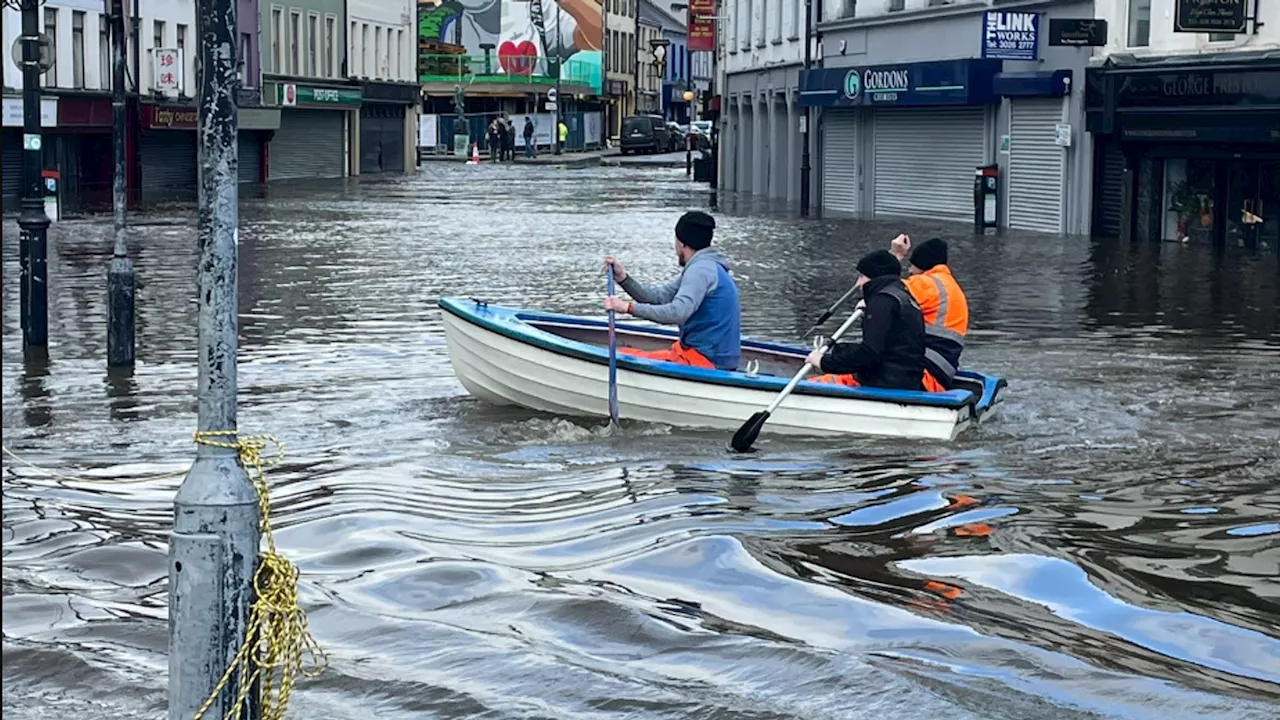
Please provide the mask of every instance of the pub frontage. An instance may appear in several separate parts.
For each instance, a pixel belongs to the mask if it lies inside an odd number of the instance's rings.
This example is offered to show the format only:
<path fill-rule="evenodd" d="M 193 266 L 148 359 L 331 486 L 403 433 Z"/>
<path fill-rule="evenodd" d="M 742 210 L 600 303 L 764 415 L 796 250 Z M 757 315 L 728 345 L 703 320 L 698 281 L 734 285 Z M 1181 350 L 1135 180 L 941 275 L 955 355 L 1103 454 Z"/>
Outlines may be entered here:
<path fill-rule="evenodd" d="M 1216 55 L 1149 58 L 1109 58 L 1103 65 L 1086 71 L 1086 125 L 1094 140 L 1093 234 L 1135 239 L 1203 243 L 1219 246 L 1280 247 L 1280 60 L 1272 54 L 1221 53 Z"/>

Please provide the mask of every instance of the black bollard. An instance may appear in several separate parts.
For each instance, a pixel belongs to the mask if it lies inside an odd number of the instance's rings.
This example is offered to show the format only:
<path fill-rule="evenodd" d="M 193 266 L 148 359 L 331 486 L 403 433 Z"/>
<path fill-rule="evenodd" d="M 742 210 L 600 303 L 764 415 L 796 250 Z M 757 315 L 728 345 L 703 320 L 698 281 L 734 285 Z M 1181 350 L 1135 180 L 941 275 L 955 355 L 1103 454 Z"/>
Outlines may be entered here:
<path fill-rule="evenodd" d="M 20 255 L 22 259 L 21 293 L 24 347 L 46 348 L 48 339 L 48 314 L 47 231 L 51 222 L 45 213 L 41 173 L 43 162 L 41 127 L 39 16 L 40 0 L 22 0 L 21 28 L 22 32 L 24 187 L 19 219 L 20 233 Z"/>
<path fill-rule="evenodd" d="M 123 0 L 111 0 L 111 27 L 113 62 L 112 100 L 113 116 L 114 169 L 113 188 L 114 224 L 114 246 L 113 255 L 108 271 L 107 307 L 108 311 L 107 342 L 108 367 L 125 367 L 133 365 L 135 354 L 135 275 L 133 265 L 127 255 L 126 194 L 125 164 L 127 160 L 125 147 L 126 103 L 124 90 L 125 78 L 125 29 Z"/>

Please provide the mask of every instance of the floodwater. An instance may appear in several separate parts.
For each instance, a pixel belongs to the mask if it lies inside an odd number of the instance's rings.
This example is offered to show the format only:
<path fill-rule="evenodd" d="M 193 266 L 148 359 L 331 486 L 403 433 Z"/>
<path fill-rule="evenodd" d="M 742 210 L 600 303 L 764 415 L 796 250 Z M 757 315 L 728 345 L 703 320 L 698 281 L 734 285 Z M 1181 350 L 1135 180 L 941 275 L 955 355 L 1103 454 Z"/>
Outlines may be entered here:
<path fill-rule="evenodd" d="M 672 274 L 671 230 L 680 211 L 708 203 L 677 170 L 429 166 L 417 178 L 278 189 L 242 203 L 240 429 L 276 435 L 287 443 L 287 462 L 271 474 L 278 543 L 302 570 L 302 598 L 332 667 L 294 692 L 292 718 L 723 718 L 728 719 L 1275 718 L 1280 707 L 1280 285 L 1276 253 L 1012 234 L 973 239 L 962 226 L 798 219 L 779 209 L 721 198 L 718 238 L 740 281 L 747 334 L 793 340 L 851 283 L 857 256 L 906 229 L 918 240 L 940 232 L 952 240 L 952 265 L 968 293 L 973 319 L 966 365 L 1008 378 L 1007 400 L 992 421 L 953 443 L 762 438 L 756 455 L 731 457 L 723 435 L 630 424 L 611 437 L 597 424 L 486 406 L 467 396 L 450 369 L 436 299 L 452 294 L 547 310 L 597 314 L 604 288 L 600 257 L 616 253 L 638 277 Z M 51 477 L 6 459 L 3 486 L 3 710 L 7 718 L 162 718 L 165 709 L 167 536 L 177 479 L 144 476 L 183 469 L 194 455 L 194 211 L 180 206 L 137 216 L 131 242 L 139 273 L 138 366 L 131 378 L 105 374 L 104 280 L 110 245 L 110 218 L 64 221 L 53 229 L 50 363 L 24 365 L 17 319 L 16 226 L 4 224 L 3 443 L 34 464 L 83 479 Z"/>

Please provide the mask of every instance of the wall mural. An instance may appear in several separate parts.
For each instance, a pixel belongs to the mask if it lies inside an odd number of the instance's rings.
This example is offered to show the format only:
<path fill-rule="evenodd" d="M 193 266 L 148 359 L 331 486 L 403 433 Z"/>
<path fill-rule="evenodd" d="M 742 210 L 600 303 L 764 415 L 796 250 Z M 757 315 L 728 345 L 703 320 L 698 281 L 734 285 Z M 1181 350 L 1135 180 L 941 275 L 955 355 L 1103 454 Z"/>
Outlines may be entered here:
<path fill-rule="evenodd" d="M 556 61 L 565 63 L 561 81 L 590 86 L 600 93 L 603 88 L 603 24 L 602 7 L 599 0 L 524 0 L 418 0 L 419 41 L 463 46 L 468 56 L 483 57 L 483 44 L 492 44 L 498 61 L 494 71 L 514 76 L 554 77 Z"/>

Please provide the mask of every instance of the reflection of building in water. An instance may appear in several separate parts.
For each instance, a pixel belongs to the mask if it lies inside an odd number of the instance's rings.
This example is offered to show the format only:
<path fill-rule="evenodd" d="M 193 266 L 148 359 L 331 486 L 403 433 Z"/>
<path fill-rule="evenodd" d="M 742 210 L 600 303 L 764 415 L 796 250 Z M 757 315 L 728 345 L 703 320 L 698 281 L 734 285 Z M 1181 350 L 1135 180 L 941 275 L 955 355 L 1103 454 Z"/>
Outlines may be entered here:
<path fill-rule="evenodd" d="M 1280 247 L 1280 63 L 1275 52 L 1280 46 L 1280 5 L 1261 6 L 1257 20 L 1247 18 L 1243 3 L 1238 18 L 1212 18 L 1222 32 L 1177 32 L 1176 26 L 1190 27 L 1195 18 L 1176 8 L 1174 0 L 1099 3 L 1097 17 L 1109 19 L 1113 32 L 1086 78 L 1088 131 L 1094 136 L 1094 234 L 1224 245 Z M 1150 23 L 1153 11 L 1156 17 L 1177 17 L 1176 23 Z"/>

